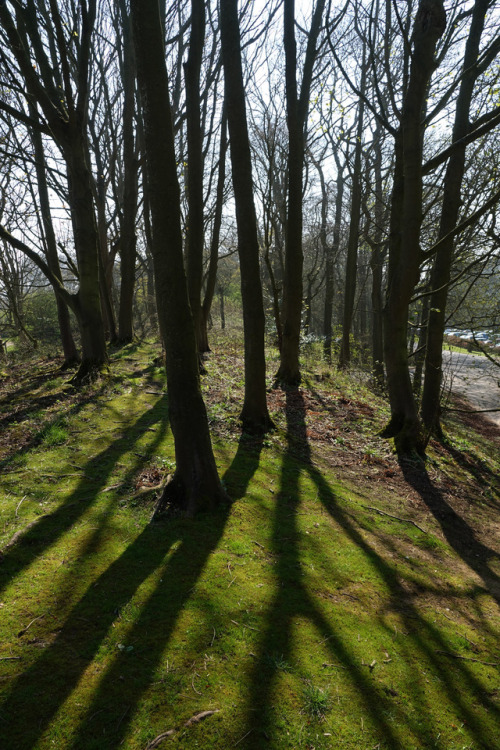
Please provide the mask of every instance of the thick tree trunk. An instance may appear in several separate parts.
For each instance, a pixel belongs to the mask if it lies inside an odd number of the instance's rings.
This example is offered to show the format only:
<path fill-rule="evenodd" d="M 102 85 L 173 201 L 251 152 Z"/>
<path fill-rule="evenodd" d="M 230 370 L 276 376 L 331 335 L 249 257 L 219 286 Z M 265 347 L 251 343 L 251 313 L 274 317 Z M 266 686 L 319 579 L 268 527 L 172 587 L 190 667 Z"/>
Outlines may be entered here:
<path fill-rule="evenodd" d="M 169 414 L 175 446 L 176 468 L 173 480 L 166 488 L 162 501 L 166 504 L 171 503 L 189 515 L 218 506 L 226 497 L 217 472 L 209 432 L 207 416 L 200 388 L 195 331 L 189 303 L 182 248 L 180 196 L 174 147 L 174 136 L 163 42 L 158 4 L 156 0 L 131 0 L 131 10 L 139 81 L 144 117 L 145 147 L 150 194 L 153 230 L 153 255 L 155 271 L 157 306 L 161 331 L 165 345 Z"/>
<path fill-rule="evenodd" d="M 253 193 L 252 169 L 244 91 L 237 0 L 220 0 L 220 19 L 222 54 L 225 83 L 225 98 L 229 128 L 231 161 L 238 236 L 245 347 L 245 392 L 243 409 L 240 416 L 245 430 L 260 432 L 267 431 L 272 425 L 266 401 L 265 321 L 259 261 L 259 248 L 257 236 L 257 225 Z"/>
<path fill-rule="evenodd" d="M 419 275 L 419 265 L 421 260 L 420 233 L 422 218 L 422 186 L 423 114 L 429 82 L 434 68 L 434 55 L 437 43 L 445 28 L 446 18 L 442 0 L 421 0 L 415 19 L 412 40 L 414 45 L 407 91 L 404 98 L 400 128 L 396 136 L 396 156 L 393 192 L 392 196 L 389 247 L 389 275 L 384 318 L 384 348 L 391 415 L 390 422 L 382 434 L 387 437 L 394 437 L 397 450 L 403 453 L 415 451 L 423 453 L 425 442 L 412 389 L 408 365 L 407 335 L 409 304 Z"/>
<path fill-rule="evenodd" d="M 73 382 L 77 383 L 98 376 L 108 363 L 99 289 L 99 244 L 95 216 L 90 174 L 86 157 L 86 146 L 84 138 L 75 127 L 65 150 L 65 157 L 68 169 L 68 183 L 75 247 L 79 272 L 79 289 L 76 295 L 75 312 L 80 329 L 82 348 L 82 361 Z"/>
<path fill-rule="evenodd" d="M 432 291 L 427 336 L 424 385 L 422 396 L 422 419 L 427 430 L 441 436 L 440 415 L 439 411 L 442 379 L 442 353 L 444 334 L 446 305 L 454 250 L 454 238 L 449 238 L 441 246 L 435 258 L 430 281 Z M 480 41 L 484 26 L 486 12 L 490 4 L 489 0 L 476 0 L 464 56 L 463 75 L 457 100 L 452 142 L 457 142 L 469 133 L 469 114 L 477 73 L 474 68 L 479 53 Z M 465 146 L 455 149 L 449 160 L 444 181 L 444 189 L 439 231 L 439 239 L 446 237 L 455 227 L 458 221 L 461 203 L 461 188 L 465 165 Z"/>

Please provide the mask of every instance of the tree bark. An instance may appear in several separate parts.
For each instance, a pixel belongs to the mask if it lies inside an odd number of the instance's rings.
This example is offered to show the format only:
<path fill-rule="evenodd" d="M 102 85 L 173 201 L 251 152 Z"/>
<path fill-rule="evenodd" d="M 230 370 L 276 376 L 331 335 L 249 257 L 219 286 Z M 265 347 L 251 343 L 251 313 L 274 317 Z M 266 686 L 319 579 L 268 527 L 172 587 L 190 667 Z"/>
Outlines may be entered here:
<path fill-rule="evenodd" d="M 169 98 L 169 88 L 159 10 L 157 0 L 131 0 L 131 12 L 137 63 L 137 71 L 143 109 L 146 162 L 150 192 L 153 236 L 153 256 L 155 272 L 157 304 L 161 332 L 165 345 L 169 414 L 175 446 L 176 468 L 173 480 L 167 485 L 162 500 L 163 504 L 171 503 L 190 516 L 200 511 L 213 509 L 227 498 L 217 472 L 210 438 L 206 411 L 200 388 L 197 349 L 193 320 L 190 308 L 183 258 L 181 223 L 180 192 L 177 173 L 172 116 Z"/>
<path fill-rule="evenodd" d="M 263 433 L 273 426 L 268 412 L 266 397 L 265 320 L 259 261 L 259 248 L 257 236 L 257 225 L 253 193 L 252 170 L 242 70 L 240 34 L 237 6 L 237 0 L 220 0 L 220 26 L 225 85 L 225 99 L 227 110 L 233 183 L 236 212 L 243 312 L 245 351 L 245 391 L 243 408 L 240 416 L 244 430 Z"/>
<path fill-rule="evenodd" d="M 120 233 L 121 237 L 121 276 L 118 327 L 118 339 L 120 343 L 130 343 L 133 339 L 133 301 L 135 285 L 136 249 L 136 236 L 135 225 L 138 199 L 137 170 L 138 166 L 135 156 L 134 130 L 135 86 L 134 61 L 130 18 L 124 0 L 120 0 L 121 23 L 123 32 L 123 69 L 122 74 L 124 103 L 123 108 L 123 198 Z"/>
<path fill-rule="evenodd" d="M 218 173 L 211 242 L 209 264 L 205 292 L 202 304 L 199 349 L 200 353 L 210 352 L 208 337 L 208 322 L 216 287 L 220 234 L 222 223 L 222 216 L 224 201 L 224 189 L 226 174 L 227 128 L 227 122 L 226 109 L 224 104 L 221 122 L 221 135 L 220 139 Z"/>
<path fill-rule="evenodd" d="M 313 68 L 317 50 L 316 46 L 325 4 L 325 0 L 318 0 L 313 14 L 306 52 L 300 96 L 298 95 L 297 78 L 297 58 L 295 32 L 295 0 L 284 0 L 284 31 L 286 107 L 289 142 L 288 163 L 288 195 L 285 234 L 285 262 L 283 296 L 283 332 L 279 368 L 275 381 L 290 385 L 296 385 L 301 381 L 299 358 L 303 284 L 302 278 L 303 264 L 302 234 L 303 226 L 303 172 L 305 145 L 305 133 Z"/>
<path fill-rule="evenodd" d="M 356 130 L 356 138 L 352 176 L 351 206 L 344 291 L 344 302 L 342 332 L 342 339 L 339 357 L 339 368 L 343 369 L 348 367 L 351 359 L 350 346 L 350 339 L 354 310 L 358 265 L 359 226 L 361 215 L 361 199 L 362 193 L 361 172 L 362 144 L 364 124 L 364 113 L 365 107 L 363 98 L 360 98 L 358 106 L 358 118 Z M 365 61 L 363 58 L 360 91 L 365 95 L 366 81 L 366 68 Z"/>
<path fill-rule="evenodd" d="M 434 262 L 430 282 L 432 291 L 430 305 L 425 363 L 425 371 L 421 410 L 423 422 L 427 431 L 442 436 L 440 421 L 440 401 L 442 377 L 442 353 L 444 334 L 446 305 L 454 251 L 454 237 L 448 237 L 437 252 Z M 469 117 L 470 109 L 477 73 L 475 67 L 478 57 L 481 37 L 484 27 L 485 15 L 490 4 L 489 0 L 476 0 L 474 5 L 472 19 L 464 56 L 463 73 L 457 100 L 452 139 L 453 143 L 467 136 L 470 130 Z M 466 145 L 456 147 L 451 155 L 446 170 L 438 239 L 445 238 L 455 227 L 458 221 L 461 203 L 461 187 L 464 174 Z"/>
<path fill-rule="evenodd" d="M 422 218 L 422 182 L 423 116 L 429 82 L 435 66 L 434 57 L 437 43 L 446 26 L 446 17 L 442 0 L 420 0 L 412 35 L 413 50 L 407 91 L 404 97 L 400 125 L 395 138 L 395 167 L 391 211 L 389 250 L 389 274 L 384 317 L 384 349 L 391 414 L 390 422 L 381 434 L 386 437 L 394 437 L 397 451 L 402 453 L 425 452 L 425 442 L 413 393 L 408 364 L 407 338 L 409 303 L 418 278 L 421 258 L 420 233 Z"/>
<path fill-rule="evenodd" d="M 201 107 L 200 83 L 202 58 L 205 35 L 205 7 L 204 0 L 191 0 L 191 27 L 188 57 L 184 67 L 186 98 L 187 154 L 187 183 L 188 213 L 186 235 L 186 259 L 189 299 L 199 348 L 201 337 L 201 298 L 203 267 L 204 230 L 203 203 L 203 136 L 200 118 Z"/>

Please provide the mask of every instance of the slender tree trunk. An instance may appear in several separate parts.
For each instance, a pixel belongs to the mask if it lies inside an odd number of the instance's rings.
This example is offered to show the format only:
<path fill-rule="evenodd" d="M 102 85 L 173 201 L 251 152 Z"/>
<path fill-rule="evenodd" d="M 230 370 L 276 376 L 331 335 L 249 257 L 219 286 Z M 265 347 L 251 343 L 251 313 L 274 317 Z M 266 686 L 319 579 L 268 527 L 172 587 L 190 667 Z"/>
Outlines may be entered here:
<path fill-rule="evenodd" d="M 227 110 L 233 183 L 237 225 L 243 311 L 245 350 L 245 392 L 243 409 L 240 416 L 245 430 L 260 432 L 267 431 L 272 425 L 266 401 L 265 321 L 259 261 L 259 248 L 257 236 L 257 225 L 253 193 L 252 170 L 243 79 L 237 0 L 220 0 L 220 19 L 222 54 L 225 83 L 225 99 Z"/>
<path fill-rule="evenodd" d="M 384 345 L 391 416 L 391 420 L 382 434 L 386 437 L 394 437 L 397 450 L 402 453 L 424 452 L 425 443 L 413 393 L 408 365 L 407 328 L 409 305 L 414 288 L 418 280 L 421 257 L 420 244 L 420 231 L 422 219 L 422 188 L 423 114 L 429 82 L 435 65 L 434 56 L 437 43 L 446 26 L 446 17 L 442 0 L 420 0 L 412 35 L 413 49 L 407 93 L 404 98 L 400 128 L 396 136 L 396 152 L 395 171 L 391 210 L 389 249 L 389 275 L 384 318 Z"/>
<path fill-rule="evenodd" d="M 224 200 L 224 189 L 226 173 L 227 129 L 227 117 L 224 105 L 221 123 L 221 133 L 219 153 L 218 175 L 216 191 L 216 197 L 210 249 L 209 265 L 204 298 L 202 304 L 199 349 L 201 353 L 210 351 L 208 336 L 208 323 L 217 281 L 217 277 L 219 246 Z"/>
<path fill-rule="evenodd" d="M 201 299 L 203 264 L 204 230 L 203 203 L 203 136 L 200 118 L 201 107 L 200 83 L 202 58 L 205 35 L 205 0 L 191 0 L 191 27 L 188 58 L 184 66 L 186 97 L 187 151 L 187 180 L 188 214 L 186 237 L 186 261 L 189 298 L 199 349 L 201 337 Z"/>
<path fill-rule="evenodd" d="M 51 216 L 49 194 L 46 176 L 46 167 L 45 156 L 41 134 L 34 128 L 31 134 L 34 147 L 36 166 L 37 184 L 42 222 L 45 239 L 47 263 L 49 267 L 62 284 L 62 275 L 59 262 L 56 239 Z M 58 320 L 64 357 L 64 368 L 68 368 L 81 361 L 73 337 L 68 306 L 62 299 L 55 289 Z"/>
<path fill-rule="evenodd" d="M 325 2 L 324 0 L 317 0 L 311 24 L 306 52 L 301 89 L 299 98 L 297 83 L 297 58 L 295 32 L 295 0 L 284 0 L 284 31 L 286 106 L 289 142 L 288 163 L 288 194 L 285 236 L 285 263 L 283 297 L 283 337 L 280 355 L 280 364 L 276 378 L 277 382 L 293 385 L 298 384 L 301 380 L 299 358 L 303 284 L 302 278 L 303 264 L 302 234 L 303 224 L 302 210 L 303 206 L 303 173 L 305 142 L 305 130 L 307 119 L 312 72 L 316 55 L 316 48 Z"/>
<path fill-rule="evenodd" d="M 342 333 L 342 339 L 339 358 L 339 365 L 341 369 L 348 367 L 351 359 L 350 346 L 350 340 L 354 310 L 358 264 L 359 227 L 361 215 L 361 200 L 362 194 L 361 171 L 362 145 L 364 122 L 364 100 L 360 99 L 358 107 L 358 119 L 356 131 L 356 138 L 352 176 L 352 184 L 350 222 L 347 252 Z M 363 58 L 360 90 L 364 94 L 366 86 L 366 66 Z"/>
<path fill-rule="evenodd" d="M 143 107 L 146 162 L 150 191 L 153 231 L 153 254 L 156 282 L 157 306 L 161 331 L 165 346 L 169 414 L 175 446 L 176 470 L 172 482 L 167 486 L 162 499 L 163 503 L 173 503 L 189 515 L 218 506 L 226 497 L 218 475 L 213 454 L 204 402 L 201 394 L 195 331 L 189 301 L 183 258 L 181 223 L 180 192 L 177 175 L 173 125 L 169 97 L 169 89 L 159 11 L 157 0 L 131 0 L 131 12 L 139 82 Z"/>
<path fill-rule="evenodd" d="M 375 199 L 374 216 L 374 222 L 375 226 L 370 261 L 372 276 L 371 302 L 372 306 L 372 369 L 374 382 L 381 387 L 384 383 L 384 368 L 383 361 L 384 357 L 383 344 L 383 296 L 382 291 L 384 256 L 383 230 L 384 222 L 384 210 L 382 176 L 381 127 L 379 124 L 376 131 L 374 142 L 375 155 L 374 164 Z"/>
<path fill-rule="evenodd" d="M 130 343 L 133 338 L 133 301 L 135 285 L 136 249 L 136 235 L 135 226 L 138 197 L 137 174 L 137 161 L 135 157 L 134 130 L 135 86 L 135 73 L 130 19 L 124 0 L 120 0 L 120 6 L 123 34 L 123 70 L 122 74 L 124 103 L 123 112 L 123 159 L 124 167 L 123 201 L 121 221 L 121 274 L 118 331 L 118 338 L 121 343 Z"/>
<path fill-rule="evenodd" d="M 325 358 L 330 364 L 332 360 L 332 325 L 334 293 L 334 268 L 335 260 L 338 256 L 340 245 L 340 233 L 342 214 L 344 187 L 344 175 L 340 165 L 340 160 L 337 160 L 337 170 L 335 212 L 332 243 L 331 247 L 327 247 L 326 262 L 326 275 L 323 326 L 324 343 L 323 348 Z"/>
<path fill-rule="evenodd" d="M 442 378 L 442 352 L 444 336 L 445 314 L 454 248 L 454 238 L 445 241 L 438 252 L 434 261 L 430 284 L 433 291 L 430 300 L 430 306 L 425 364 L 425 374 L 422 398 L 422 419 L 427 430 L 441 436 L 442 432 L 440 422 L 440 397 Z M 478 55 L 487 10 L 491 3 L 487 0 L 476 0 L 464 56 L 463 75 L 457 100 L 452 142 L 457 142 L 469 133 L 469 114 L 477 73 L 474 68 Z M 459 217 L 461 202 L 461 189 L 465 166 L 465 146 L 454 150 L 449 160 L 444 181 L 444 189 L 439 231 L 439 240 L 447 236 L 455 227 Z"/>

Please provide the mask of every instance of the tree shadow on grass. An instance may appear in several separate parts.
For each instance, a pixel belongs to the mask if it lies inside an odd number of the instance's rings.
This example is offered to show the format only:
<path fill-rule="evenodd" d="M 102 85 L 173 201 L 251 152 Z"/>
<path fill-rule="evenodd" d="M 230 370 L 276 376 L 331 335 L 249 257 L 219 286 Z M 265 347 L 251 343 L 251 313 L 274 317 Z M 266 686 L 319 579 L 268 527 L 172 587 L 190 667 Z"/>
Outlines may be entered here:
<path fill-rule="evenodd" d="M 299 476 L 303 470 L 315 484 L 319 500 L 347 537 L 362 553 L 371 567 L 385 585 L 390 599 L 390 608 L 398 612 L 412 634 L 411 646 L 406 647 L 406 665 L 414 670 L 415 658 L 421 658 L 436 673 L 441 675 L 442 687 L 449 701 L 466 721 L 470 732 L 479 743 L 492 748 L 492 739 L 469 704 L 470 697 L 458 695 L 453 677 L 436 655 L 436 650 L 448 648 L 439 630 L 421 616 L 401 582 L 395 569 L 369 544 L 339 505 L 334 493 L 312 461 L 306 434 L 305 407 L 300 390 L 289 390 L 286 395 L 287 449 L 283 460 L 280 492 L 277 499 L 273 524 L 273 551 L 276 556 L 276 592 L 267 615 L 267 626 L 261 639 L 250 679 L 247 732 L 241 744 L 249 749 L 263 747 L 276 731 L 276 717 L 273 704 L 274 690 L 281 664 L 293 664 L 293 623 L 298 618 L 307 619 L 315 628 L 322 645 L 340 667 L 356 692 L 360 703 L 369 716 L 378 739 L 386 748 L 400 748 L 405 731 L 409 730 L 427 746 L 442 747 L 435 739 L 439 729 L 432 725 L 431 708 L 426 702 L 424 681 L 416 670 L 412 695 L 407 699 L 417 710 L 412 719 L 407 715 L 404 704 L 397 705 L 373 679 L 368 669 L 361 664 L 347 641 L 324 615 L 308 589 L 299 551 L 300 535 L 297 518 L 300 505 Z M 484 688 L 465 665 L 456 666 L 475 699 L 480 700 L 485 708 L 500 717 L 499 709 L 484 693 Z"/>
<path fill-rule="evenodd" d="M 111 663 L 102 677 L 88 709 L 78 723 L 71 746 L 73 750 L 115 748 L 121 744 L 141 698 L 152 682 L 157 668 L 177 622 L 211 554 L 220 542 L 229 514 L 229 506 L 215 513 L 199 516 L 193 520 L 170 518 L 148 525 L 127 548 L 88 589 L 70 613 L 53 642 L 31 667 L 18 677 L 0 711 L 0 737 L 8 738 L 10 744 L 1 746 L 28 750 L 36 745 L 57 713 L 61 711 L 87 669 L 99 669 L 100 663 L 112 653 Z M 261 444 L 249 446 L 242 437 L 235 458 L 223 478 L 235 497 L 242 497 L 259 463 Z M 144 582 L 153 574 L 158 580 L 120 647 L 113 642 L 113 624 Z M 207 623 L 207 638 L 212 631 L 211 623 Z M 28 710 L 31 714 L 29 724 L 26 717 Z"/>
<path fill-rule="evenodd" d="M 55 511 L 39 517 L 35 524 L 29 526 L 15 545 L 4 551 L 0 566 L 0 592 L 24 569 L 33 563 L 35 559 L 62 537 L 90 507 L 103 489 L 119 458 L 130 450 L 131 446 L 153 425 L 161 423 L 150 452 L 162 441 L 167 428 L 167 409 L 166 398 L 161 398 L 132 425 L 124 431 L 123 435 L 87 463 L 82 471 L 83 475 L 77 487 Z M 143 461 L 148 460 L 142 456 Z"/>
<path fill-rule="evenodd" d="M 438 522 L 449 545 L 473 571 L 477 573 L 484 583 L 485 587 L 498 604 L 500 604 L 500 578 L 491 565 L 493 561 L 500 562 L 500 554 L 478 540 L 475 532 L 462 516 L 446 501 L 445 497 L 441 492 L 432 482 L 425 468 L 421 462 L 416 463 L 401 456 L 399 462 L 406 480 L 418 493 L 426 505 Z"/>

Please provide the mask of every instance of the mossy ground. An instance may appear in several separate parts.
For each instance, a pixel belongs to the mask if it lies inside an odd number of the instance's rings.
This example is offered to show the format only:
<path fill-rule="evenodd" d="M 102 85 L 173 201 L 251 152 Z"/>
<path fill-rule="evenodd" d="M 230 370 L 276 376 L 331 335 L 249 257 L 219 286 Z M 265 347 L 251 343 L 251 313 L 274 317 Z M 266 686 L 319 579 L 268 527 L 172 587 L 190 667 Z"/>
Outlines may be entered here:
<path fill-rule="evenodd" d="M 300 389 L 269 391 L 269 403 L 277 429 L 262 440 L 241 435 L 238 424 L 242 379 L 240 342 L 221 335 L 207 364 L 204 387 L 218 465 L 233 504 L 215 514 L 190 520 L 170 517 L 150 524 L 158 487 L 172 470 L 174 460 L 162 369 L 154 364 L 159 352 L 153 345 L 130 346 L 113 354 L 110 377 L 76 392 L 50 360 L 5 370 L 0 387 L 1 459 L 0 598 L 0 746 L 3 750 L 48 749 L 74 750 L 145 749 L 160 733 L 177 730 L 158 745 L 185 748 L 382 748 L 462 750 L 466 748 L 500 748 L 499 639 L 499 541 L 498 434 L 483 434 L 454 416 L 447 445 L 431 444 L 427 463 L 398 462 L 387 442 L 376 436 L 387 417 L 384 401 L 368 389 L 362 376 L 340 374 L 321 363 L 313 347 L 304 353 L 305 381 Z M 202 721 L 184 725 L 200 711 L 217 711 Z M 278 364 L 270 352 L 269 383 Z"/>

